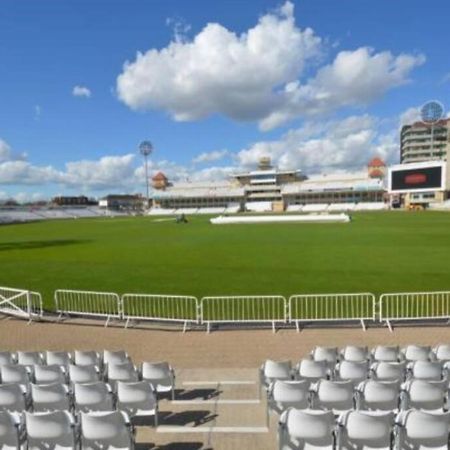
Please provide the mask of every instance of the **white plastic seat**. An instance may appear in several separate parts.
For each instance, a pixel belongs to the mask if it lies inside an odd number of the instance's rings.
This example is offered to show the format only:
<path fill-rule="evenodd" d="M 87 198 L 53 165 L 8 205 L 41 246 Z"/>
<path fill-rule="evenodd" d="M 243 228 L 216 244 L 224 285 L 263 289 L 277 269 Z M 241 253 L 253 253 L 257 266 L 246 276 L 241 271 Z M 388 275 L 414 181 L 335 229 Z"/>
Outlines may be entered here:
<path fill-rule="evenodd" d="M 418 379 L 433 381 L 441 381 L 444 377 L 444 372 L 443 367 L 441 362 L 419 361 L 421 360 L 410 363 L 408 366 L 409 374 L 411 378 Z"/>
<path fill-rule="evenodd" d="M 45 357 L 47 365 L 58 365 L 64 367 L 68 367 L 70 363 L 71 365 L 72 360 L 72 356 L 69 352 L 61 351 L 47 351 L 46 353 L 46 357 Z"/>
<path fill-rule="evenodd" d="M 373 411 L 392 411 L 396 412 L 399 411 L 400 403 L 400 383 L 396 381 L 387 381 L 367 380 L 361 383 L 360 383 L 357 389 L 358 393 L 357 408 L 362 410 Z"/>
<path fill-rule="evenodd" d="M 74 404 L 75 409 L 77 412 L 106 411 L 113 411 L 113 399 L 111 389 L 106 383 L 98 381 L 98 382 L 82 384 L 78 383 L 74 384 L 73 392 Z"/>
<path fill-rule="evenodd" d="M 432 356 L 431 346 L 408 345 L 408 346 L 401 350 L 405 360 L 410 361 L 429 361 Z"/>
<path fill-rule="evenodd" d="M 0 449 L 5 450 L 19 450 L 21 445 L 21 429 L 20 421 L 17 416 L 9 412 L 0 411 Z"/>
<path fill-rule="evenodd" d="M 116 351 L 104 350 L 103 355 L 103 364 L 106 365 L 111 363 L 112 364 L 121 364 L 131 362 L 131 360 L 128 355 L 126 351 L 120 350 Z"/>
<path fill-rule="evenodd" d="M 115 391 L 117 381 L 131 382 L 139 380 L 139 376 L 137 370 L 133 364 L 128 362 L 129 363 L 115 364 L 111 363 L 107 365 L 107 380 L 110 384 Z"/>
<path fill-rule="evenodd" d="M 287 409 L 291 407 L 298 409 L 308 409 L 310 406 L 310 391 L 309 393 L 310 383 L 306 380 L 294 381 L 276 380 L 270 384 L 267 397 L 267 423 L 269 426 L 270 412 L 272 410 L 280 414 Z"/>
<path fill-rule="evenodd" d="M 5 411 L 15 413 L 21 413 L 26 410 L 27 406 L 27 400 L 26 395 L 18 384 L 0 384 L 0 411 Z"/>
<path fill-rule="evenodd" d="M 337 450 L 369 449 L 390 450 L 392 440 L 394 425 L 394 416 L 392 412 L 379 413 L 368 411 L 348 411 L 339 418 L 339 429 L 337 439 Z"/>
<path fill-rule="evenodd" d="M 307 380 L 311 382 L 315 382 L 320 379 L 324 379 L 329 378 L 330 370 L 327 361 L 317 361 L 306 359 L 302 359 L 299 363 L 296 368 L 297 373 L 299 378 Z"/>
<path fill-rule="evenodd" d="M 290 408 L 283 412 L 280 418 L 278 434 L 279 450 L 307 450 L 311 449 L 324 450 L 333 450 L 335 441 L 335 420 L 332 411 L 300 410 Z"/>
<path fill-rule="evenodd" d="M 63 385 L 67 381 L 65 373 L 60 365 L 34 365 L 34 379 L 36 384 L 42 384 L 63 383 Z"/>
<path fill-rule="evenodd" d="M 84 365 L 80 366 L 71 364 L 69 367 L 69 379 L 72 384 L 79 383 L 90 383 L 100 381 L 100 376 L 98 367 L 94 365 Z"/>
<path fill-rule="evenodd" d="M 18 351 L 17 354 L 17 364 L 27 366 L 32 366 L 36 365 L 45 364 L 45 361 L 42 353 L 35 351 Z"/>
<path fill-rule="evenodd" d="M 101 370 L 102 366 L 102 360 L 99 353 L 95 351 L 85 351 L 75 350 L 73 360 L 75 365 L 82 366 L 89 366 L 93 365 L 99 367 Z"/>
<path fill-rule="evenodd" d="M 142 380 L 146 381 L 152 384 L 157 393 L 163 393 L 170 392 L 172 396 L 172 399 L 174 399 L 175 393 L 175 373 L 172 367 L 166 362 L 153 363 L 151 362 L 143 362 L 141 368 L 141 372 Z"/>
<path fill-rule="evenodd" d="M 371 378 L 380 381 L 397 381 L 401 382 L 404 381 L 406 374 L 406 362 L 386 362 L 382 361 L 373 363 L 371 367 Z"/>
<path fill-rule="evenodd" d="M 372 351 L 372 358 L 374 361 L 385 362 L 397 362 L 401 360 L 402 354 L 401 354 L 398 346 L 376 346 Z"/>
<path fill-rule="evenodd" d="M 440 413 L 433 413 L 416 410 L 409 410 L 400 413 L 395 420 L 398 425 L 398 435 L 396 441 L 396 450 L 448 450 L 449 446 L 449 438 L 450 416 L 450 412 Z"/>
<path fill-rule="evenodd" d="M 325 361 L 331 366 L 329 367 L 334 367 L 338 360 L 338 349 L 335 347 L 326 347 L 316 346 L 311 353 L 311 358 L 315 361 Z"/>
<path fill-rule="evenodd" d="M 66 411 L 56 411 L 52 412 L 25 413 L 25 423 L 28 447 L 29 450 L 45 450 L 49 449 L 66 450 L 75 450 L 77 442 L 76 443 L 75 425 L 72 416 Z"/>
<path fill-rule="evenodd" d="M 134 445 L 134 439 L 129 425 L 125 415 L 118 411 L 106 412 L 81 413 L 81 446 L 83 450 L 124 449 L 133 449 Z"/>
<path fill-rule="evenodd" d="M 0 352 L 0 366 L 5 365 L 10 365 L 15 364 L 16 360 L 16 355 L 12 352 L 7 351 L 4 351 Z"/>
<path fill-rule="evenodd" d="M 442 344 L 437 346 L 433 349 L 434 357 L 435 359 L 439 361 L 446 362 L 450 361 L 450 344 Z"/>
<path fill-rule="evenodd" d="M 261 390 L 267 390 L 270 384 L 274 381 L 278 379 L 283 380 L 289 380 L 293 379 L 292 370 L 292 365 L 291 361 L 280 361 L 266 360 L 261 366 L 259 370 L 259 393 L 261 396 Z"/>
<path fill-rule="evenodd" d="M 27 391 L 30 382 L 32 377 L 32 370 L 24 366 L 16 365 L 4 365 L 0 367 L 0 379 L 3 384 L 15 384 L 20 385 L 23 391 Z"/>
<path fill-rule="evenodd" d="M 158 402 L 156 393 L 151 384 L 145 381 L 141 381 L 128 383 L 119 381 L 117 384 L 117 409 L 126 413 L 129 417 L 142 416 L 154 416 L 156 428 L 158 422 Z"/>
<path fill-rule="evenodd" d="M 57 383 L 52 384 L 42 385 L 31 384 L 31 397 L 33 409 L 34 412 L 47 412 L 59 410 L 70 410 L 71 405 L 70 404 L 69 391 L 66 385 Z"/>
<path fill-rule="evenodd" d="M 355 362 L 365 361 L 369 360 L 370 356 L 369 352 L 367 347 L 356 346 L 352 345 L 348 345 L 342 349 L 340 355 L 342 360 L 350 361 Z"/>
<path fill-rule="evenodd" d="M 337 415 L 346 411 L 354 408 L 354 383 L 351 381 L 339 381 L 319 380 L 316 385 L 312 387 L 312 391 L 314 394 L 312 398 L 312 404 L 314 409 L 331 410 Z"/>
<path fill-rule="evenodd" d="M 337 380 L 349 380 L 358 383 L 368 378 L 369 374 L 369 366 L 367 361 L 361 361 L 357 362 L 344 360 L 337 364 L 335 372 Z"/>
<path fill-rule="evenodd" d="M 401 410 L 414 409 L 419 409 L 427 411 L 443 411 L 447 403 L 447 381 L 430 381 L 413 379 L 406 381 L 402 386 L 401 401 Z"/>

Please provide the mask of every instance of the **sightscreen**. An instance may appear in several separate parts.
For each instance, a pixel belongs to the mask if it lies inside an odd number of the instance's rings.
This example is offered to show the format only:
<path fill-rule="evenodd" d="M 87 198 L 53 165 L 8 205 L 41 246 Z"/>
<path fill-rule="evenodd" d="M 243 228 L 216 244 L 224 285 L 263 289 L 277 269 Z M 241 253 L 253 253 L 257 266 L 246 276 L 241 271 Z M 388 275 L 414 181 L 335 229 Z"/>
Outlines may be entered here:
<path fill-rule="evenodd" d="M 442 166 L 432 167 L 414 169 L 407 169 L 392 171 L 391 174 L 391 191 L 413 190 L 441 188 L 442 184 Z"/>

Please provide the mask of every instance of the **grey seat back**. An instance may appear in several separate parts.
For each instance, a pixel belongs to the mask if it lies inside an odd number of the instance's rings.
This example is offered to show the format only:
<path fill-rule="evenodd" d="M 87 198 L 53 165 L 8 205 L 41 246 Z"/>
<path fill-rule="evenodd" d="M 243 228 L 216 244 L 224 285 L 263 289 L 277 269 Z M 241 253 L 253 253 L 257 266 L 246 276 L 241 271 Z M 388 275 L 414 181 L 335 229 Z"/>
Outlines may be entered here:
<path fill-rule="evenodd" d="M 19 384 L 0 384 L 0 411 L 5 411 L 9 412 L 20 413 L 26 410 L 27 404 L 25 395 Z"/>
<path fill-rule="evenodd" d="M 83 384 L 79 383 L 74 384 L 73 393 L 75 410 L 85 412 L 98 411 L 113 411 L 113 399 L 111 391 L 106 383 L 98 381 L 96 382 Z"/>
<path fill-rule="evenodd" d="M 45 450 L 49 448 L 75 450 L 76 447 L 75 426 L 71 416 L 67 411 L 53 411 L 55 412 L 33 413 L 25 413 L 25 420 L 28 445 L 28 449 L 36 449 Z"/>
<path fill-rule="evenodd" d="M 19 450 L 20 446 L 20 421 L 17 420 L 16 416 L 9 412 L 0 411 L 0 448 L 6 450 Z"/>

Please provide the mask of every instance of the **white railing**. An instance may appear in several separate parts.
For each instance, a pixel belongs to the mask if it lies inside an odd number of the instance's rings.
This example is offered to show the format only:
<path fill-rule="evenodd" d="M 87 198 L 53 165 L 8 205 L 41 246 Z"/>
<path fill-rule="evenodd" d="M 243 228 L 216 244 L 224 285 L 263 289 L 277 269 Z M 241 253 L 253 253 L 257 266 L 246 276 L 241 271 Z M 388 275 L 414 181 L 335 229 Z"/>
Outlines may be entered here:
<path fill-rule="evenodd" d="M 0 313 L 12 315 L 24 318 L 30 321 L 37 318 L 41 318 L 43 315 L 43 303 L 41 294 L 37 292 L 27 290 L 4 287 L 0 287 Z"/>
<path fill-rule="evenodd" d="M 444 319 L 450 319 L 450 291 L 443 291 L 439 292 L 425 292 L 403 293 L 390 293 L 381 295 L 380 300 L 380 321 L 386 322 L 391 332 L 392 330 L 391 321 L 423 320 Z"/>
<path fill-rule="evenodd" d="M 288 314 L 290 323 L 295 323 L 298 332 L 299 331 L 301 322 L 327 321 L 359 321 L 365 331 L 365 320 L 376 320 L 376 299 L 374 294 L 368 293 L 353 293 L 349 294 L 322 294 L 294 295 L 289 298 Z"/>
<path fill-rule="evenodd" d="M 54 298 L 56 311 L 61 317 L 65 315 L 88 316 L 106 317 L 105 328 L 109 322 L 112 318 L 120 319 L 122 315 L 121 310 L 121 299 L 117 293 L 68 290 L 56 290 Z"/>
<path fill-rule="evenodd" d="M 126 322 L 125 327 L 127 328 L 131 320 L 140 320 L 161 321 L 180 322 L 184 323 L 183 331 L 185 331 L 188 324 L 199 323 L 199 307 L 197 298 L 190 296 L 166 295 L 140 294 L 124 294 L 122 297 L 122 317 Z"/>
<path fill-rule="evenodd" d="M 286 317 L 287 303 L 285 297 L 273 295 L 275 296 L 232 296 L 202 297 L 200 307 L 202 324 L 206 324 L 208 333 L 212 323 L 271 323 L 274 332 L 276 322 L 286 323 Z"/>

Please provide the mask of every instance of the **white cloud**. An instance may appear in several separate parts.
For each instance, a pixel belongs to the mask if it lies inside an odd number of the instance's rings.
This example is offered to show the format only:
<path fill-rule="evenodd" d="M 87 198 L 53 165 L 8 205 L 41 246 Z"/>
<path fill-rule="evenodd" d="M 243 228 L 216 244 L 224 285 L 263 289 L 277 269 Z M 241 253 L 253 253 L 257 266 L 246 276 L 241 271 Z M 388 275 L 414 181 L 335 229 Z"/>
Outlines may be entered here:
<path fill-rule="evenodd" d="M 257 142 L 248 148 L 237 153 L 237 163 L 245 168 L 254 167 L 262 156 L 268 156 L 272 158 L 273 163 L 284 169 L 300 168 L 308 173 L 326 170 L 347 169 L 352 170 L 364 167 L 374 155 L 378 155 L 389 161 L 394 159 L 398 150 L 396 135 L 391 133 L 384 134 L 378 132 L 379 120 L 368 115 L 352 116 L 342 120 L 332 120 L 319 123 L 307 122 L 303 127 L 291 130 L 277 140 Z"/>
<path fill-rule="evenodd" d="M 223 149 L 225 150 L 218 150 L 209 152 L 205 152 L 198 155 L 197 157 L 193 158 L 192 162 L 195 164 L 207 163 L 217 161 L 222 159 L 229 155 L 229 154 L 228 150 Z"/>
<path fill-rule="evenodd" d="M 122 73 L 117 77 L 117 92 L 119 99 L 131 108 L 137 110 L 158 109 L 168 112 L 175 120 L 182 121 L 196 120 L 215 114 L 221 114 L 239 121 L 258 121 L 261 130 L 269 130 L 295 118 L 327 113 L 341 107 L 352 106 L 364 106 L 384 95 L 388 90 L 408 82 L 411 71 L 425 61 L 425 56 L 406 54 L 394 55 L 388 51 L 378 52 L 366 47 L 339 52 L 334 60 L 320 68 L 309 80 L 304 80 L 305 69 L 312 71 L 323 54 L 326 40 L 319 38 L 310 27 L 302 30 L 295 23 L 293 3 L 288 1 L 277 10 L 261 17 L 257 24 L 246 32 L 238 35 L 217 23 L 209 23 L 191 41 L 183 34 L 161 49 L 151 49 L 143 53 L 138 53 L 134 61 L 125 63 Z"/>
<path fill-rule="evenodd" d="M 92 93 L 91 94 L 91 90 L 88 87 L 79 85 L 77 85 L 73 87 L 72 94 L 73 96 L 78 97 L 90 98 Z"/>
<path fill-rule="evenodd" d="M 340 51 L 332 63 L 321 68 L 316 76 L 303 85 L 298 81 L 293 82 L 286 85 L 283 92 L 284 100 L 280 107 L 261 121 L 261 129 L 266 130 L 271 129 L 299 116 L 310 116 L 327 113 L 336 109 L 348 106 L 364 106 L 383 96 L 388 90 L 401 85 L 407 83 L 409 74 L 413 68 L 424 63 L 425 59 L 423 55 L 416 56 L 404 54 L 395 56 L 388 52 L 375 53 L 371 48 L 363 47 L 353 51 Z"/>
<path fill-rule="evenodd" d="M 302 72 L 307 62 L 317 57 L 321 50 L 321 40 L 310 28 L 302 30 L 295 25 L 292 3 L 288 2 L 275 12 L 262 16 L 256 25 L 245 33 L 238 35 L 217 23 L 209 23 L 191 40 L 174 41 L 161 50 L 151 49 L 144 53 L 138 53 L 135 61 L 125 65 L 117 80 L 117 90 L 119 98 L 132 109 L 162 109 L 169 112 L 172 117 L 179 121 L 196 120 L 215 113 L 220 113 L 237 120 L 257 120 L 267 115 L 276 107 L 278 100 L 274 93 L 276 87 L 295 80 Z"/>
<path fill-rule="evenodd" d="M 411 124 L 413 123 L 421 120 L 420 109 L 419 107 L 411 107 L 404 111 L 400 116 L 400 126 Z"/>
<path fill-rule="evenodd" d="M 9 161 L 23 160 L 27 157 L 26 153 L 19 153 L 13 152 L 11 148 L 5 141 L 0 138 L 0 164 Z"/>

